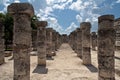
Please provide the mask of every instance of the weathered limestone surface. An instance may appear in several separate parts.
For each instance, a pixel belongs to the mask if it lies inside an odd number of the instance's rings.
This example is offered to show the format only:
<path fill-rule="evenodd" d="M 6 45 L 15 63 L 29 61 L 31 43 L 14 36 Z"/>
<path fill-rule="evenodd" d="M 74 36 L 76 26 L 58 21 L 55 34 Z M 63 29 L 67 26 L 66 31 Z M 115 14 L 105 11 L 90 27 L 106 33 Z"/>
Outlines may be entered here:
<path fill-rule="evenodd" d="M 47 26 L 47 22 L 45 21 L 39 21 L 38 24 L 37 37 L 37 44 L 38 58 L 38 65 L 41 66 L 46 66 L 46 28 L 45 27 Z"/>
<path fill-rule="evenodd" d="M 62 37 L 62 43 L 67 43 L 68 41 L 68 39 L 67 34 L 63 34 Z"/>
<path fill-rule="evenodd" d="M 81 58 L 82 58 L 82 32 L 80 28 L 78 28 L 77 31 L 77 56 Z"/>
<path fill-rule="evenodd" d="M 73 31 L 72 34 L 72 49 L 75 50 L 75 41 L 74 43 L 75 39 L 75 31 Z"/>
<path fill-rule="evenodd" d="M 47 57 L 52 57 L 52 30 L 54 29 L 50 28 L 46 28 L 46 37 L 47 35 L 46 40 L 46 51 Z"/>
<path fill-rule="evenodd" d="M 60 33 L 56 32 L 56 41 L 55 45 L 56 44 L 55 46 L 56 50 L 55 48 L 56 52 L 59 46 L 59 34 Z"/>
<path fill-rule="evenodd" d="M 115 80 L 115 65 L 114 58 L 115 42 L 115 31 L 113 26 L 114 22 L 114 16 L 112 15 L 102 15 L 104 16 L 100 16 L 98 19 L 99 26 L 98 31 L 98 65 L 99 73 L 98 77 L 99 76 L 98 80 Z"/>
<path fill-rule="evenodd" d="M 55 50 L 56 52 L 55 48 L 56 36 L 56 31 L 54 30 L 52 30 L 52 55 L 55 56 L 56 54 L 56 53 Z"/>
<path fill-rule="evenodd" d="M 114 27 L 116 31 L 116 38 L 115 45 L 117 50 L 120 50 L 120 18 L 116 19 L 115 19 L 114 23 Z"/>
<path fill-rule="evenodd" d="M 37 30 L 32 30 L 32 45 L 33 51 L 36 51 L 37 49 Z"/>
<path fill-rule="evenodd" d="M 55 44 L 55 51 L 57 51 L 57 32 L 55 32 L 55 39 L 56 37 Z"/>
<path fill-rule="evenodd" d="M 94 50 L 95 52 L 97 45 L 97 36 L 96 32 L 92 32 L 91 35 L 91 40 L 92 50 Z"/>
<path fill-rule="evenodd" d="M 90 32 L 91 24 L 88 22 L 83 22 L 80 24 L 80 28 L 82 31 L 82 56 L 83 64 L 87 65 L 91 64 L 91 60 L 90 47 Z"/>
<path fill-rule="evenodd" d="M 69 36 L 69 43 L 71 47 L 72 48 L 73 48 L 72 39 L 72 31 Z"/>
<path fill-rule="evenodd" d="M 74 35 L 74 50 L 77 54 L 77 30 L 76 28 Z"/>
<path fill-rule="evenodd" d="M 31 30 L 31 17 L 33 16 L 34 12 L 34 10 L 31 4 L 27 3 L 12 3 L 12 4 L 8 6 L 8 12 L 13 15 L 14 21 L 14 30 L 13 45 L 14 49 L 13 47 L 14 65 L 14 80 L 30 80 L 30 54 L 29 54 L 30 52 L 32 43 L 31 32 L 32 28 Z"/>
<path fill-rule="evenodd" d="M 5 62 L 4 57 L 4 41 L 3 37 L 4 35 L 4 30 L 3 21 L 4 20 L 0 19 L 0 65 L 4 63 Z"/>

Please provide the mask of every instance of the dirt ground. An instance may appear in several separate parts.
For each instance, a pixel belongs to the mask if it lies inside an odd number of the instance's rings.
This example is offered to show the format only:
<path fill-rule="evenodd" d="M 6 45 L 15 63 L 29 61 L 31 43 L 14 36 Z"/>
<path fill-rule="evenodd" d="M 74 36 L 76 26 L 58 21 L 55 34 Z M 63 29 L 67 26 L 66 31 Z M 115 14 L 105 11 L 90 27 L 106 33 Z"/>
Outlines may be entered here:
<path fill-rule="evenodd" d="M 33 80 L 98 80 L 98 72 L 97 65 L 98 67 L 97 60 L 97 51 L 91 51 L 92 63 L 92 65 L 88 66 L 86 66 L 82 64 L 82 60 L 79 58 L 78 58 L 76 54 L 71 48 L 68 44 L 62 44 L 62 45 L 58 51 L 56 53 L 56 57 L 55 55 L 52 59 L 48 59 L 47 61 L 47 65 L 46 68 L 37 66 L 37 56 L 31 56 L 31 62 L 30 79 Z M 5 60 L 6 63 L 2 65 L 0 65 L 0 80 L 13 80 L 13 60 L 8 60 L 12 57 L 6 57 Z M 116 74 L 115 76 L 116 80 L 120 80 L 120 51 L 116 51 L 115 54 L 115 64 Z M 35 53 L 37 52 L 33 52 L 31 53 Z"/>

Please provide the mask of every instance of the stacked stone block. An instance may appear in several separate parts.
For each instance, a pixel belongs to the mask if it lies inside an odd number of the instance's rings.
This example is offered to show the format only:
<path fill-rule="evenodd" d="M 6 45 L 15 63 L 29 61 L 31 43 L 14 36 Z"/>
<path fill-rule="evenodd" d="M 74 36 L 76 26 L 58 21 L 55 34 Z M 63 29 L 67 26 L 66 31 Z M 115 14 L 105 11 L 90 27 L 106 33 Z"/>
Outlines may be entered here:
<path fill-rule="evenodd" d="M 46 40 L 46 51 L 47 57 L 52 57 L 52 30 L 54 29 L 50 28 L 46 28 L 46 37 L 47 35 Z"/>
<path fill-rule="evenodd" d="M 0 18 L 0 65 L 4 63 L 5 62 L 4 57 L 4 37 L 3 39 L 4 33 L 4 27 L 2 18 Z"/>
<path fill-rule="evenodd" d="M 29 54 L 31 50 L 32 41 L 31 34 L 31 18 L 34 14 L 34 10 L 31 4 L 27 3 L 12 3 L 12 4 L 8 6 L 8 12 L 13 15 L 14 21 L 14 30 L 13 45 L 13 51 L 14 55 L 13 53 L 14 61 L 14 80 L 30 80 L 30 54 Z"/>
<path fill-rule="evenodd" d="M 77 28 L 77 45 L 76 43 L 77 47 L 77 56 L 81 58 L 82 58 L 82 32 L 80 28 Z"/>
<path fill-rule="evenodd" d="M 98 29 L 98 70 L 99 68 L 98 77 L 99 75 L 98 80 L 115 80 L 115 63 L 114 58 L 115 42 L 115 31 L 113 26 L 114 22 L 114 16 L 112 15 L 102 15 L 104 16 L 100 16 L 98 19 L 99 28 Z"/>
<path fill-rule="evenodd" d="M 94 50 L 95 52 L 97 45 L 97 36 L 96 32 L 92 32 L 91 35 L 91 42 L 92 50 Z"/>
<path fill-rule="evenodd" d="M 91 26 L 90 22 L 83 22 L 80 24 L 80 28 L 82 31 L 82 56 L 83 64 L 87 65 L 91 64 L 91 59 L 90 46 L 90 30 Z"/>
<path fill-rule="evenodd" d="M 47 22 L 45 21 L 38 21 L 37 26 L 38 24 L 37 37 L 37 49 L 38 55 L 37 53 L 38 57 L 38 66 L 46 66 L 46 30 Z"/>

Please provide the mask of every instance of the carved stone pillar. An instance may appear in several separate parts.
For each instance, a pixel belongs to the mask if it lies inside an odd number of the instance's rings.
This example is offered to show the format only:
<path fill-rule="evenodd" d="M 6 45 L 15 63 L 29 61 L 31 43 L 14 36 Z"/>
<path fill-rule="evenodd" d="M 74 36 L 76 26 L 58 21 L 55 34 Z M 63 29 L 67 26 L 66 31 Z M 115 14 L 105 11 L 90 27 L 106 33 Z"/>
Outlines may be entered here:
<path fill-rule="evenodd" d="M 14 21 L 14 29 L 13 27 L 14 31 L 13 44 L 14 49 L 13 47 L 14 66 L 14 80 L 30 80 L 30 54 L 32 42 L 31 33 L 31 18 L 34 14 L 34 10 L 31 4 L 27 3 L 12 3 L 12 4 L 8 6 L 8 12 L 13 15 Z"/>
<path fill-rule="evenodd" d="M 91 24 L 88 22 L 84 22 L 80 24 L 80 27 L 82 31 L 82 56 L 83 64 L 87 65 L 91 64 L 91 60 L 90 47 L 90 32 Z"/>
<path fill-rule="evenodd" d="M 3 39 L 4 33 L 4 28 L 3 21 L 0 17 L 0 65 L 4 63 L 5 62 L 4 57 L 4 53 L 5 55 L 4 50 L 4 46 L 5 48 L 4 43 L 4 37 Z"/>
<path fill-rule="evenodd" d="M 38 24 L 37 37 L 37 44 L 38 58 L 38 66 L 46 66 L 46 28 L 45 27 L 47 26 L 47 22 L 45 21 L 40 21 L 36 24 Z"/>
<path fill-rule="evenodd" d="M 115 63 L 114 58 L 115 42 L 115 31 L 113 26 L 114 22 L 114 16 L 112 15 L 102 15 L 104 16 L 100 16 L 98 19 L 99 26 L 98 31 L 98 68 L 99 70 L 98 75 L 99 73 L 98 77 L 99 76 L 98 80 L 115 80 Z"/>
<path fill-rule="evenodd" d="M 91 40 L 92 50 L 94 50 L 95 52 L 97 45 L 97 36 L 96 32 L 92 32 L 91 35 Z"/>

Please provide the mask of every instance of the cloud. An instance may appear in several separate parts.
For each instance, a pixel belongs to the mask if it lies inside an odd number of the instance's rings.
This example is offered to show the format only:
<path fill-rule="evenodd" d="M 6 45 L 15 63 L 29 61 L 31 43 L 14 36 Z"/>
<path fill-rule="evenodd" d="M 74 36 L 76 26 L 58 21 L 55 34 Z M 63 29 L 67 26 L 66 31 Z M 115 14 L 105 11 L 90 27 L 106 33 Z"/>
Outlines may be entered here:
<path fill-rule="evenodd" d="M 70 9 L 79 13 L 79 14 L 76 15 L 76 20 L 79 22 L 91 22 L 92 26 L 92 30 L 98 29 L 96 27 L 98 26 L 96 26 L 98 23 L 98 17 L 102 14 L 104 14 L 106 10 L 108 10 L 112 9 L 113 5 L 113 1 L 114 2 L 113 0 L 109 5 L 109 3 L 105 3 L 104 4 L 105 0 L 98 0 L 100 1 L 96 0 L 76 0 L 76 1 L 72 3 L 69 7 L 69 9 Z"/>
<path fill-rule="evenodd" d="M 72 0 L 46 0 L 48 6 L 52 7 L 53 9 L 57 9 L 64 10 L 66 7 L 67 9 L 67 7 L 71 2 L 72 4 Z"/>
<path fill-rule="evenodd" d="M 76 19 L 78 22 L 82 22 L 82 17 L 80 15 L 76 15 Z"/>
<path fill-rule="evenodd" d="M 47 27 L 51 27 L 55 30 L 61 34 L 65 33 L 64 32 L 63 28 L 60 26 L 56 18 L 52 17 L 48 17 L 47 22 L 48 20 L 48 24 L 49 26 Z"/>
<path fill-rule="evenodd" d="M 84 9 L 84 7 L 82 5 L 82 1 L 81 0 L 77 0 L 77 1 L 72 3 L 69 7 L 69 9 L 70 9 L 78 11 L 82 9 Z"/>
<path fill-rule="evenodd" d="M 42 16 L 40 19 L 40 21 L 47 21 L 48 23 L 48 27 L 51 27 L 52 28 L 61 34 L 65 33 L 64 32 L 64 28 L 63 30 L 62 26 L 59 25 L 58 20 L 54 17 L 47 16 L 46 18 L 46 16 Z M 41 16 L 41 15 L 40 14 L 40 16 Z"/>
<path fill-rule="evenodd" d="M 3 0 L 2 2 L 4 6 L 3 11 L 4 12 L 8 11 L 7 10 L 7 6 L 10 4 L 10 0 Z"/>
<path fill-rule="evenodd" d="M 33 6 L 37 12 L 38 11 L 41 9 L 45 9 L 47 7 L 46 0 L 28 0 Z"/>
<path fill-rule="evenodd" d="M 116 3 L 120 3 L 120 0 L 117 0 Z"/>
<path fill-rule="evenodd" d="M 14 3 L 20 3 L 20 0 L 15 0 Z"/>
<path fill-rule="evenodd" d="M 66 34 L 70 34 L 70 32 L 74 31 L 78 26 L 73 22 L 72 22 L 69 27 L 65 30 Z"/>

